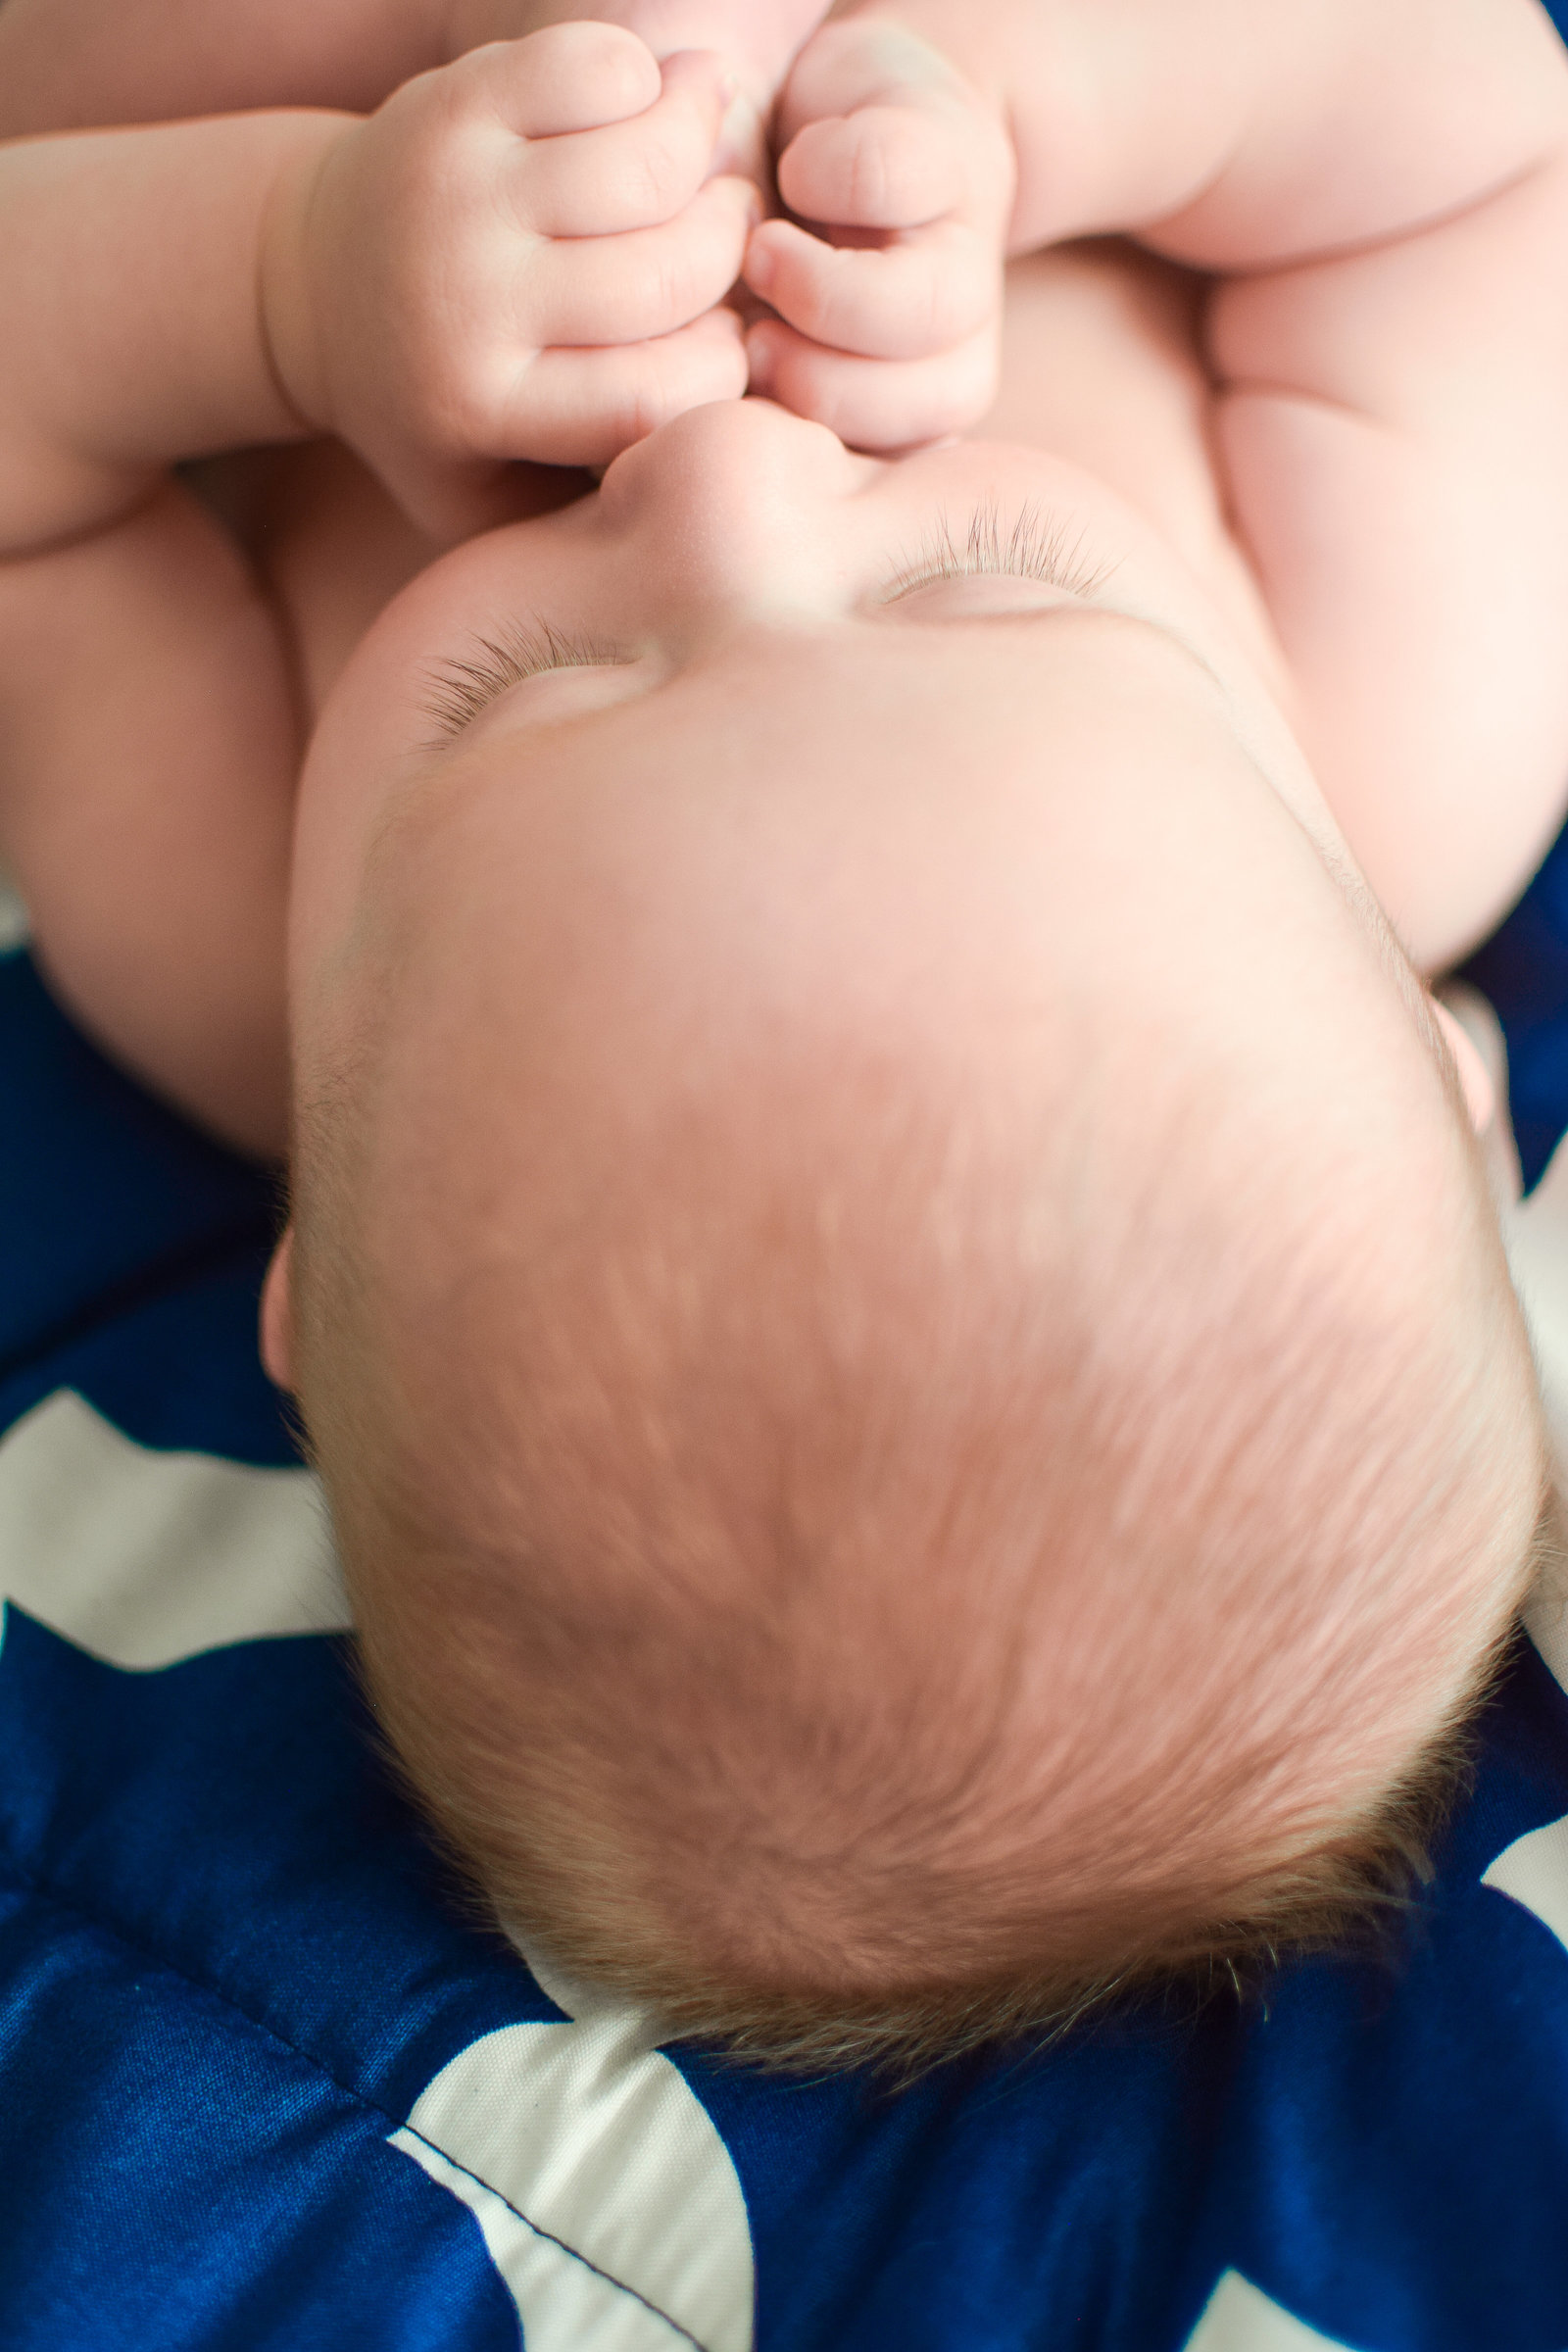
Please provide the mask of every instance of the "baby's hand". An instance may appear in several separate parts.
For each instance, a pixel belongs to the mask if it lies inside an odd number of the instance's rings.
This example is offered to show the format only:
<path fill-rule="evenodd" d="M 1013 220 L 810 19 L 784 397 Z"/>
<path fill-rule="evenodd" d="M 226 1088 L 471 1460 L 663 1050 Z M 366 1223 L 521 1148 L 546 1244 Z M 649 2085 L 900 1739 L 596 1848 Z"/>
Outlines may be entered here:
<path fill-rule="evenodd" d="M 738 319 L 722 307 L 759 209 L 756 189 L 738 177 L 709 177 L 728 90 L 717 59 L 687 51 L 659 64 L 635 33 L 604 23 L 567 23 L 482 48 L 404 85 L 377 113 L 332 141 L 279 230 L 284 263 L 266 271 L 273 347 L 283 381 L 306 417 L 356 447 L 421 527 L 449 538 L 497 519 L 506 511 L 505 461 L 601 465 L 669 416 L 745 390 L 746 361 Z"/>
<path fill-rule="evenodd" d="M 749 337 L 752 388 L 832 427 L 848 444 L 869 449 L 900 448 L 962 429 L 987 412 L 996 389 L 1004 244 L 1015 177 L 1011 146 L 1001 121 L 933 48 L 899 28 L 869 20 L 826 25 L 807 44 L 785 83 L 778 110 L 778 191 L 798 220 L 768 220 L 752 235 L 743 271 L 747 282 L 779 316 L 754 324 Z"/>

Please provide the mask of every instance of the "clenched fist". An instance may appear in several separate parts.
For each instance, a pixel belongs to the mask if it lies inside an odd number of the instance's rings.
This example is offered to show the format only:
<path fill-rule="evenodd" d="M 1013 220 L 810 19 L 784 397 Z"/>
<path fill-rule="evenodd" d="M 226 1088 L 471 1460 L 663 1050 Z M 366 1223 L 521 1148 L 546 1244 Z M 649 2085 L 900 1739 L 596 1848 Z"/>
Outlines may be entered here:
<path fill-rule="evenodd" d="M 894 449 L 960 430 L 983 415 L 993 400 L 997 373 L 1004 246 L 1014 184 L 1013 149 L 1000 118 L 936 51 L 914 35 L 872 19 L 827 24 L 807 43 L 785 82 L 777 114 L 778 192 L 795 218 L 767 220 L 753 233 L 746 257 L 745 281 L 778 316 L 756 323 L 750 335 L 751 385 L 865 449 Z"/>
<path fill-rule="evenodd" d="M 280 199 L 262 278 L 269 335 L 283 389 L 306 420 L 355 446 L 422 528 L 456 538 L 504 513 L 506 462 L 601 465 L 671 416 L 744 391 L 748 368 L 739 321 L 721 301 L 736 279 L 760 199 L 748 179 L 710 173 L 730 87 L 717 58 L 681 52 L 660 64 L 636 33 L 605 23 L 566 23 L 481 48 L 405 84 L 373 116 L 348 124 Z"/>

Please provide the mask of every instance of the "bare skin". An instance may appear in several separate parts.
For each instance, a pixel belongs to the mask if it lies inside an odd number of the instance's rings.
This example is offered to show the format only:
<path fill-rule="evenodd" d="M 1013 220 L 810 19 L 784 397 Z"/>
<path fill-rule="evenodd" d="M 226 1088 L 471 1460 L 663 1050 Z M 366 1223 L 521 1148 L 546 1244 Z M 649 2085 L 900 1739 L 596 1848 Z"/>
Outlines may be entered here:
<path fill-rule="evenodd" d="M 831 220 L 845 144 L 890 138 L 933 160 L 940 226 L 992 217 L 1014 244 L 1123 224 L 1174 259 L 1174 273 L 1111 248 L 1060 251 L 1013 275 L 1008 366 L 992 417 L 1008 438 L 1075 458 L 1125 493 L 1198 576 L 1310 752 L 1340 825 L 1423 968 L 1441 968 L 1516 891 L 1559 815 L 1568 692 L 1559 678 L 1568 496 L 1559 423 L 1568 361 L 1541 289 L 1563 271 L 1567 104 L 1561 60 L 1533 5 L 1483 15 L 1452 0 L 1418 76 L 1402 7 L 1243 35 L 1223 5 L 1128 15 L 1131 48 L 1108 41 L 1102 9 L 1054 15 L 1050 40 L 1021 9 L 859 11 L 807 45 L 781 99 L 784 187 Z M 578 396 L 502 421 L 471 394 L 486 366 L 482 341 L 444 374 L 420 370 L 420 289 L 406 237 L 374 255 L 376 174 L 418 156 L 428 118 L 407 108 L 369 142 L 334 117 L 254 118 L 244 137 L 155 132 L 74 149 L 54 194 L 42 150 L 12 150 L 0 201 L 31 206 L 32 249 L 73 259 L 7 284 L 13 316 L 36 309 L 36 332 L 14 337 L 0 390 L 0 636 L 7 733 L 24 747 L 0 795 L 0 826 L 58 984 L 115 1050 L 221 1131 L 263 1151 L 280 1143 L 286 1091 L 279 956 L 292 786 L 303 742 L 339 661 L 387 595 L 454 532 L 554 502 L 570 483 L 494 460 L 565 454 L 550 417 L 584 416 Z M 741 253 L 781 317 L 751 331 L 751 368 L 789 404 L 874 441 L 906 432 L 916 370 L 922 430 L 945 419 L 930 387 L 972 414 L 978 378 L 942 372 L 985 328 L 941 312 L 915 358 L 889 352 L 888 262 L 914 254 L 900 284 L 933 300 L 966 247 L 913 224 L 878 229 L 852 216 L 820 242 L 780 221 L 749 233 L 744 188 L 722 176 L 724 89 L 715 70 L 680 56 L 614 104 L 691 126 L 669 232 L 687 259 L 662 346 L 604 342 L 604 383 L 650 352 L 674 410 L 736 390 L 737 328 L 712 303 Z M 74 110 L 51 95 L 39 21 L 15 0 L 0 23 L 13 122 L 154 110 L 139 65 L 109 38 Z M 274 460 L 229 490 L 242 550 L 163 471 L 166 461 L 326 427 L 360 455 Z M 342 372 L 312 321 L 392 267 L 408 334 L 368 375 Z M 282 62 L 261 41 L 248 100 L 341 96 L 353 40 Z M 1004 109 L 1022 135 L 1010 222 L 979 160 Z M 1446 135 L 1457 88 L 1491 77 L 1486 137 Z M 613 394 L 594 455 L 651 414 Z M 261 271 L 274 349 L 257 341 L 246 270 Z M 393 80 L 409 66 L 399 38 L 364 51 Z M 1082 136 L 1091 100 L 1117 125 L 1113 140 Z M 558 316 L 577 335 L 570 276 L 556 273 Z M 802 26 L 778 11 L 769 73 Z M 1378 159 L 1370 176 L 1344 170 L 1334 142 Z M 299 242 L 302 195 L 326 189 L 308 239 Z M 1140 57 L 1145 77 L 1118 85 L 1106 58 Z M 111 213 L 124 227 L 114 245 L 81 230 Z M 1192 105 L 1165 103 L 1178 51 Z M 686 38 L 685 15 L 661 11 L 662 35 Z M 909 31 L 955 61 L 910 56 Z M 1335 107 L 1353 85 L 1360 127 Z M 1346 258 L 1296 266 L 1327 243 Z"/>

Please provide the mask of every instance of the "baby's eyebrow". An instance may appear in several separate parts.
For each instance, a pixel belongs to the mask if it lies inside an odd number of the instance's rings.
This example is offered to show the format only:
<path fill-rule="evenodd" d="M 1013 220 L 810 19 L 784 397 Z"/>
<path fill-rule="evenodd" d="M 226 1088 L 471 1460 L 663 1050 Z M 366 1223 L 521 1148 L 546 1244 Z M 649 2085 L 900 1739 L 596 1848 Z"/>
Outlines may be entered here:
<path fill-rule="evenodd" d="M 991 623 L 1013 626 L 1037 624 L 1070 618 L 1130 626 L 1155 635 L 1179 653 L 1222 695 L 1228 695 L 1224 680 L 1199 649 L 1179 631 L 1158 619 L 1112 606 L 1077 603 L 997 610 L 980 609 L 971 613 L 948 612 L 938 624 L 970 628 Z M 883 606 L 898 603 L 898 598 L 887 598 Z M 984 576 L 976 573 L 954 576 Z"/>

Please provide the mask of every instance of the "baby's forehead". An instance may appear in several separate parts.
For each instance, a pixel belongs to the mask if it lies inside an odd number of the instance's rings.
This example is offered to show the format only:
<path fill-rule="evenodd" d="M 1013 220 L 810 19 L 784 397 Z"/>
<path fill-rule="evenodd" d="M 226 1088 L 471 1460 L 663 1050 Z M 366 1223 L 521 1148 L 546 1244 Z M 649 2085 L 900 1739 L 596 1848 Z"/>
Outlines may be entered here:
<path fill-rule="evenodd" d="M 690 663 L 564 662 L 552 676 L 515 676 L 474 722 L 434 744 L 388 802 L 380 839 L 421 860 L 445 838 L 466 843 L 609 810 L 629 823 L 646 803 L 682 818 L 700 800 L 714 830 L 740 806 L 787 830 L 793 813 L 805 824 L 827 799 L 844 821 L 867 805 L 886 822 L 888 839 L 936 813 L 971 834 L 989 804 L 1004 810 L 1024 852 L 1036 819 L 1045 815 L 1059 846 L 1113 793 L 1116 820 L 1168 831 L 1160 804 L 1181 800 L 1185 832 L 1224 837 L 1227 815 L 1243 823 L 1269 786 L 1203 665 L 1157 628 L 1124 616 L 1055 608 L 1024 615 L 988 612 L 933 627 L 880 620 L 851 628 L 797 622 L 733 627 Z"/>
<path fill-rule="evenodd" d="M 771 956 L 854 981 L 901 969 L 905 986 L 940 970 L 955 991 L 980 975 L 1139 989 L 1158 966 L 1175 993 L 1218 959 L 1280 974 L 1289 963 L 1276 928 L 1287 922 L 1297 955 L 1379 967 L 1344 888 L 1186 665 L 1122 630 L 1017 632 L 981 622 L 933 631 L 756 631 L 708 663 L 588 710 L 516 695 L 430 761 L 388 807 L 362 893 L 361 927 L 445 994 L 476 976 L 531 996 L 596 957 L 613 968 L 639 949 L 677 997 L 684 972 L 760 972 Z"/>
<path fill-rule="evenodd" d="M 525 1169 L 575 1200 L 584 1167 L 651 1169 L 686 1119 L 736 1130 L 717 1155 L 738 1185 L 798 1135 L 852 1160 L 851 1133 L 948 1134 L 984 1161 L 987 1138 L 1038 1152 L 1055 1132 L 1102 1135 L 1122 1191 L 1165 1185 L 1155 1104 L 1174 1102 L 1214 1136 L 1309 1126 L 1347 1152 L 1364 1149 L 1426 1157 L 1449 1117 L 1431 1057 L 1379 956 L 1297 831 L 1277 819 L 1290 861 L 1270 886 L 1261 857 L 1218 882 L 1205 857 L 1181 877 L 1158 838 L 1125 847 L 1134 879 L 1102 857 L 1089 889 L 1050 836 L 1031 844 L 960 808 L 958 821 L 922 822 L 900 788 L 852 823 L 825 788 L 808 822 L 786 805 L 788 777 L 745 777 L 725 807 L 687 780 L 644 772 L 585 818 L 570 760 L 561 802 L 516 830 L 477 806 L 458 854 L 430 845 L 405 860 L 396 908 L 344 993 L 373 1043 L 373 1072 L 345 1087 L 373 1103 L 373 1190 L 390 1229 L 413 1215 L 463 1254 L 475 1201 Z M 933 1159 L 909 1147 L 911 1171 Z"/>
<path fill-rule="evenodd" d="M 1223 700 L 1160 639 L 1131 625 L 1011 628 L 985 620 L 932 629 L 738 631 L 714 658 L 597 710 L 543 710 L 521 692 L 425 762 L 389 802 L 364 877 L 352 938 L 322 993 L 321 1048 L 304 1021 L 299 1051 L 307 1090 L 345 1027 L 375 1034 L 389 1153 L 408 1159 L 402 1127 L 472 1138 L 534 1117 L 574 1067 L 572 1115 L 716 1066 L 816 1056 L 821 1064 L 985 1071 L 1053 1061 L 1067 1034 L 1145 1038 L 1151 1065 L 1189 1070 L 1228 1054 L 1310 1095 L 1332 1090 L 1336 1058 L 1378 1073 L 1375 1091 L 1391 1099 L 1432 1089 L 1432 1058 L 1411 1018 L 1408 973 L 1351 869 L 1334 870 L 1230 726 Z"/>

